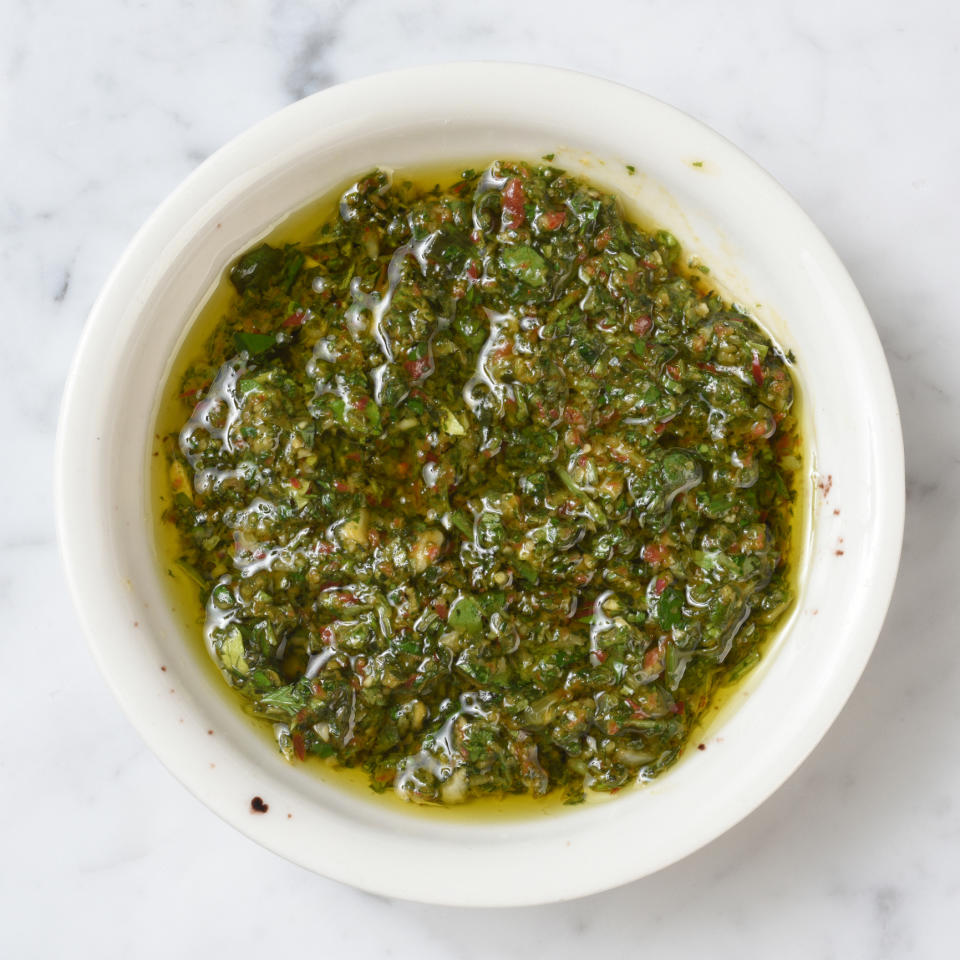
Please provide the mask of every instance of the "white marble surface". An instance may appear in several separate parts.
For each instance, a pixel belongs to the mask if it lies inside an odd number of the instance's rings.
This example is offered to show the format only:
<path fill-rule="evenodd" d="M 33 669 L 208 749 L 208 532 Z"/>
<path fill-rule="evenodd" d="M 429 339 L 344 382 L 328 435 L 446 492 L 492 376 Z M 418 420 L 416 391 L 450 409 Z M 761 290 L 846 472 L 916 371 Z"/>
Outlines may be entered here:
<path fill-rule="evenodd" d="M 6 444 L 19 458 L 0 469 L 0 660 L 0 957 L 286 956 L 351 948 L 361 957 L 459 958 L 639 954 L 676 957 L 870 958 L 955 956 L 960 904 L 960 632 L 956 607 L 960 480 L 960 389 L 952 357 L 960 354 L 956 288 L 960 76 L 958 8 L 945 2 L 804 3 L 508 3 L 262 0 L 150 3 L 5 0 L 0 10 L 0 384 Z M 87 653 L 59 571 L 51 503 L 52 448 L 61 386 L 87 311 L 115 259 L 146 215 L 182 177 L 228 138 L 285 103 L 332 83 L 390 67 L 465 58 L 518 59 L 568 66 L 617 79 L 669 101 L 725 133 L 779 178 L 816 220 L 847 263 L 876 320 L 891 366 L 903 414 L 908 476 L 906 543 L 896 595 L 874 657 L 843 715 L 801 770 L 755 814 L 706 849 L 652 878 L 572 904 L 512 911 L 474 912 L 383 901 L 309 874 L 256 847 L 202 807 L 151 756 L 115 705 Z M 596 28 L 582 23 L 585 11 L 604 18 Z"/>

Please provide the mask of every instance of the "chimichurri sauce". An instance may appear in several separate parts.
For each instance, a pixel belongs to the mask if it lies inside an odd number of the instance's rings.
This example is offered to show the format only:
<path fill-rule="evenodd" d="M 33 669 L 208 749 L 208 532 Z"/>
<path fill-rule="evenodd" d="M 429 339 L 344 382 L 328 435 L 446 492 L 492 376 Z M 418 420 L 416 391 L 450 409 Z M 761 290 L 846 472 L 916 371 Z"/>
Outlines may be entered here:
<path fill-rule="evenodd" d="M 372 786 L 421 802 L 457 803 L 483 795 L 561 791 L 571 801 L 654 777 L 677 759 L 717 687 L 750 669 L 792 598 L 789 555 L 800 446 L 787 361 L 750 317 L 680 269 L 680 248 L 670 233 L 646 233 L 624 218 L 616 199 L 552 167 L 499 162 L 482 172 L 464 171 L 449 188 L 426 190 L 373 171 L 343 193 L 336 215 L 305 241 L 250 250 L 229 271 L 235 293 L 204 349 L 182 377 L 183 428 L 167 441 L 173 499 L 163 518 L 179 529 L 183 566 L 204 590 L 206 646 L 253 714 L 273 723 L 279 747 L 289 760 L 322 757 L 367 771 Z"/>

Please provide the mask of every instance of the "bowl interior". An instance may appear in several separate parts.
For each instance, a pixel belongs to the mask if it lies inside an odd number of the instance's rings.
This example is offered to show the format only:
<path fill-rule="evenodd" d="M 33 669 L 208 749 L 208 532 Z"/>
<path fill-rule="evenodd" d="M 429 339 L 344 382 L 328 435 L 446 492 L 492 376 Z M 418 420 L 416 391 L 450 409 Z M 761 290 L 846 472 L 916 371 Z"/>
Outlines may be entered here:
<path fill-rule="evenodd" d="M 67 391 L 61 425 L 58 490 L 62 542 L 71 584 L 94 653 L 123 706 L 161 759 L 202 800 L 245 833 L 301 864 L 375 892 L 446 903 L 513 904 L 561 899 L 603 889 L 653 871 L 697 848 L 742 818 L 782 782 L 817 742 L 850 693 L 879 632 L 896 569 L 902 523 L 902 456 L 895 400 L 875 332 L 854 287 L 825 241 L 781 188 L 724 140 L 680 113 L 635 92 L 577 75 L 520 66 L 467 64 L 369 78 L 307 99 L 274 116 L 212 157 L 160 208 L 131 245 L 93 310 Z M 657 782 L 616 799 L 532 818 L 472 820 L 435 810 L 416 813 L 287 765 L 229 699 L 214 671 L 199 669 L 155 557 L 148 476 L 158 395 L 190 319 L 232 258 L 275 226 L 280 218 L 372 167 L 452 169 L 501 157 L 533 159 L 554 152 L 554 163 L 618 193 L 645 218 L 669 228 L 729 295 L 748 308 L 796 360 L 819 490 L 812 489 L 807 567 L 796 612 L 769 655 L 709 732 L 708 750 L 689 756 Z M 470 865 L 451 882 L 450 859 L 468 857 Z M 270 805 L 266 814 L 250 812 L 253 795 Z"/>

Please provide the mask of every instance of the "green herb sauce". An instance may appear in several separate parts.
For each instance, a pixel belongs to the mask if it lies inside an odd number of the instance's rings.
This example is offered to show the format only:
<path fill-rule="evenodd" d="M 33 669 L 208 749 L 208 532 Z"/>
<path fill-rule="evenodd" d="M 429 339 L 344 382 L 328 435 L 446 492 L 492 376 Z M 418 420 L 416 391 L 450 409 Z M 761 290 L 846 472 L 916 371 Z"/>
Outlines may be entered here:
<path fill-rule="evenodd" d="M 754 321 L 705 287 L 707 277 L 682 271 L 678 242 L 666 231 L 645 232 L 625 218 L 614 198 L 552 167 L 499 162 L 482 172 L 466 171 L 448 188 L 425 189 L 374 171 L 344 192 L 336 214 L 300 242 L 251 249 L 230 270 L 233 295 L 219 303 L 214 331 L 178 377 L 178 427 L 166 440 L 170 491 L 162 521 L 178 531 L 177 563 L 201 588 L 205 610 L 202 633 L 211 656 L 253 714 L 273 723 L 278 745 L 289 760 L 317 757 L 365 770 L 372 786 L 418 802 L 455 803 L 482 796 L 561 793 L 570 802 L 653 778 L 677 759 L 720 688 L 753 667 L 792 599 L 791 559 L 801 452 L 789 363 Z"/>

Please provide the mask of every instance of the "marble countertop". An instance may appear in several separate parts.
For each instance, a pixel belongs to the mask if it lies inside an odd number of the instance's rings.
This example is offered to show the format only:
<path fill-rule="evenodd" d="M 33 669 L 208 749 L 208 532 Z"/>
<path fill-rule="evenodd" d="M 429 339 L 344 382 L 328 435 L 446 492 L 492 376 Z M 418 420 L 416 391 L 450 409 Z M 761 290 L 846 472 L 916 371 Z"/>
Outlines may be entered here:
<path fill-rule="evenodd" d="M 641 946 L 651 956 L 818 958 L 955 956 L 960 887 L 960 682 L 955 552 L 960 536 L 960 382 L 947 358 L 960 353 L 953 256 L 957 249 L 960 72 L 958 8 L 941 2 L 679 4 L 607 0 L 601 26 L 585 26 L 583 5 L 563 2 L 460 5 L 425 0 L 328 2 L 246 0 L 152 3 L 9 0 L 0 34 L 0 388 L 8 441 L 19 461 L 0 470 L 0 642 L 5 670 L 0 715 L 0 956 L 15 958 L 73 956 L 124 957 L 281 956 L 351 947 L 359 957 L 471 958 L 618 954 Z M 102 683 L 79 632 L 58 561 L 51 501 L 53 442 L 62 383 L 86 314 L 114 261 L 148 213 L 198 163 L 230 137 L 293 99 L 365 73 L 431 61 L 480 58 L 525 60 L 567 66 L 619 80 L 677 105 L 725 134 L 775 175 L 809 212 L 845 260 L 874 317 L 889 359 L 901 406 L 907 457 L 906 536 L 898 587 L 874 656 L 843 714 L 801 769 L 752 816 L 705 849 L 657 875 L 599 896 L 563 905 L 491 913 L 437 908 L 371 897 L 296 868 L 240 836 L 194 800 L 148 752 Z M 495 925 L 497 950 L 484 946 Z"/>

